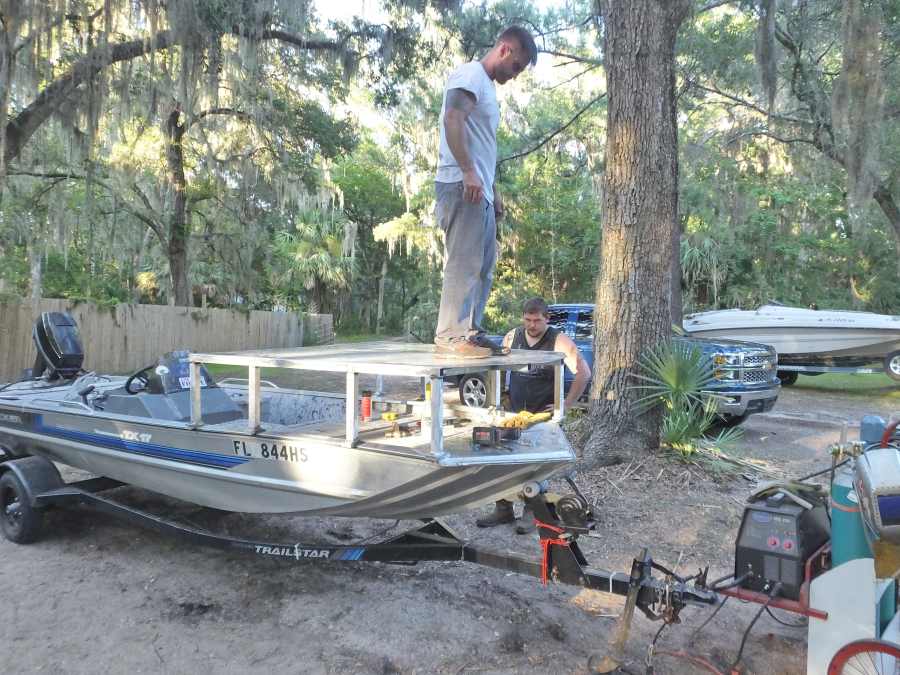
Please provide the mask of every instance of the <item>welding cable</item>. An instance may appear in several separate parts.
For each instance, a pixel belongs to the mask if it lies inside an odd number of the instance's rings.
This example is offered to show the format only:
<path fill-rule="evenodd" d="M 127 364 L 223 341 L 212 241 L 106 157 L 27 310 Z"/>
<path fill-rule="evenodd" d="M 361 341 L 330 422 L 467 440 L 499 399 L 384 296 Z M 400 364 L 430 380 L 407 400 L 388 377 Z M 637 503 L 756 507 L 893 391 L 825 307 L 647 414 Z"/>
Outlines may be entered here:
<path fill-rule="evenodd" d="M 691 654 L 684 651 L 656 650 L 654 655 L 660 655 L 683 659 L 715 675 L 725 675 L 722 671 L 718 670 L 710 661 L 700 656 Z"/>
<path fill-rule="evenodd" d="M 655 656 L 662 655 L 685 660 L 706 669 L 714 675 L 725 675 L 711 663 L 703 657 L 683 651 L 657 650 L 656 645 L 663 631 L 670 623 L 663 623 L 655 635 L 649 647 L 645 663 L 647 673 L 653 673 L 653 660 Z"/>
<path fill-rule="evenodd" d="M 687 640 L 687 644 L 692 645 L 697 636 L 710 622 L 718 613 L 729 599 L 727 595 L 706 620 L 697 628 L 693 632 Z"/>
<path fill-rule="evenodd" d="M 808 622 L 803 617 L 800 621 L 792 623 L 779 619 L 772 611 L 770 607 L 765 607 L 766 611 L 769 616 L 778 623 L 784 626 L 792 628 L 802 628 L 808 626 Z"/>
<path fill-rule="evenodd" d="M 833 466 L 830 466 L 824 469 L 807 475 L 797 479 L 795 479 L 795 482 L 802 482 L 814 477 L 816 477 L 828 473 L 850 461 L 850 458 L 848 458 L 843 460 L 839 463 Z"/>
<path fill-rule="evenodd" d="M 718 583 L 728 578 L 728 576 L 718 580 L 709 586 L 710 590 L 715 591 L 719 591 L 729 589 L 738 586 L 751 576 L 751 572 L 747 572 L 739 577 L 724 585 L 718 585 Z"/>
<path fill-rule="evenodd" d="M 763 612 L 768 608 L 769 604 L 779 593 L 783 584 L 779 580 L 775 585 L 770 592 L 765 603 L 760 608 L 745 630 L 742 639 L 737 656 L 729 668 L 729 672 L 734 672 L 739 662 L 741 661 L 746 642 L 753 627 Z"/>

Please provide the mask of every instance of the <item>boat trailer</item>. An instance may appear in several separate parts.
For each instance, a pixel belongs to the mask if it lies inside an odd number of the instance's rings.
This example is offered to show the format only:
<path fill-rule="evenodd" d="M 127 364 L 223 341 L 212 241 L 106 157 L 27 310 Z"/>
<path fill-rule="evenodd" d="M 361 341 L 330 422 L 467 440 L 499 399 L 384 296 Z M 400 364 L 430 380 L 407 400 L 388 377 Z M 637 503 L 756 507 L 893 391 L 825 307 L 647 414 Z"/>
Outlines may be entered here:
<path fill-rule="evenodd" d="M 16 500 L 4 499 L 0 522 L 7 538 L 16 541 L 14 527 L 24 519 L 41 520 L 46 507 L 83 505 L 153 531 L 204 546 L 292 564 L 366 562 L 412 565 L 421 562 L 466 562 L 538 578 L 544 584 L 555 582 L 626 597 L 625 606 L 604 658 L 592 666 L 594 672 L 610 672 L 624 661 L 626 641 L 635 608 L 650 619 L 668 624 L 679 622 L 679 612 L 687 605 L 716 605 L 719 595 L 706 587 L 706 569 L 686 578 L 652 560 L 645 548 L 634 558 L 630 573 L 608 571 L 590 567 L 578 543 L 579 536 L 588 535 L 593 526 L 592 513 L 581 493 L 560 497 L 548 494 L 536 483 L 526 485 L 521 496 L 534 513 L 542 555 L 539 559 L 514 552 L 494 550 L 467 542 L 440 519 L 425 520 L 422 525 L 374 543 L 346 544 L 256 541 L 228 536 L 177 522 L 121 503 L 103 492 L 128 485 L 102 476 L 53 487 L 53 474 L 58 475 L 54 466 L 45 458 L 29 457 L 2 462 L 1 467 L 18 478 L 25 491 Z M 18 543 L 33 541 L 31 536 Z M 567 479 L 576 491 L 575 483 Z"/>

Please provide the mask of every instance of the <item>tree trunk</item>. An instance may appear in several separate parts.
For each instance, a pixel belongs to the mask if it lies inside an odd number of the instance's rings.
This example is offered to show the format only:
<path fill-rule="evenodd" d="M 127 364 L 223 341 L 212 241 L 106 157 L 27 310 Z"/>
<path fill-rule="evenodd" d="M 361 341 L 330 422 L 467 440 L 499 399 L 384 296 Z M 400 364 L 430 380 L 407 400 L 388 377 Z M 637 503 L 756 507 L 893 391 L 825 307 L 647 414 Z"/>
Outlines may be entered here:
<path fill-rule="evenodd" d="M 380 335 L 383 329 L 384 307 L 384 293 L 388 270 L 388 263 L 386 255 L 382 261 L 381 273 L 379 278 L 378 295 L 376 322 L 376 334 Z"/>
<path fill-rule="evenodd" d="M 670 310 L 671 314 L 670 319 L 672 324 L 681 328 L 683 320 L 682 270 L 680 253 L 681 249 L 681 239 L 683 232 L 683 226 L 681 218 L 676 218 L 676 224 L 672 238 L 670 291 L 671 290 Z"/>
<path fill-rule="evenodd" d="M 173 210 L 170 217 L 167 253 L 175 304 L 181 306 L 192 306 L 188 279 L 188 269 L 187 250 L 188 230 L 186 212 L 186 179 L 184 171 L 182 138 L 185 132 L 185 125 L 179 124 L 181 112 L 180 106 L 176 105 L 175 109 L 168 116 L 166 128 L 168 141 L 166 155 L 169 177 L 173 193 Z"/>
<path fill-rule="evenodd" d="M 30 277 L 30 293 L 32 302 L 37 302 L 41 300 L 42 296 L 42 254 L 37 241 L 32 241 L 29 247 Z"/>
<path fill-rule="evenodd" d="M 587 464 L 598 462 L 609 448 L 652 448 L 659 445 L 658 412 L 639 416 L 634 408 L 633 375 L 638 369 L 641 354 L 670 335 L 673 240 L 677 231 L 677 199 L 678 177 L 674 50 L 676 35 L 690 5 L 689 0 L 636 0 L 626 3 L 604 0 L 605 40 L 604 50 L 608 97 L 608 113 L 600 274 L 596 286 L 597 323 L 591 436 L 585 449 Z"/>

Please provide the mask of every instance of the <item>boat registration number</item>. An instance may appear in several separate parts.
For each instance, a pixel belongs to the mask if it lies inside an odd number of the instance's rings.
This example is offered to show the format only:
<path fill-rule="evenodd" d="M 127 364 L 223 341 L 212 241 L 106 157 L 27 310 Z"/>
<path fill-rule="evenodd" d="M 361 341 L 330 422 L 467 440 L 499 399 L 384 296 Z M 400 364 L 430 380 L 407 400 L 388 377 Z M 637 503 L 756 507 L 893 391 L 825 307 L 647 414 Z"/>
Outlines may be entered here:
<path fill-rule="evenodd" d="M 266 459 L 299 463 L 306 462 L 308 457 L 304 448 L 295 445 L 273 442 L 265 442 L 233 440 L 233 452 L 237 456 L 259 459 Z"/>

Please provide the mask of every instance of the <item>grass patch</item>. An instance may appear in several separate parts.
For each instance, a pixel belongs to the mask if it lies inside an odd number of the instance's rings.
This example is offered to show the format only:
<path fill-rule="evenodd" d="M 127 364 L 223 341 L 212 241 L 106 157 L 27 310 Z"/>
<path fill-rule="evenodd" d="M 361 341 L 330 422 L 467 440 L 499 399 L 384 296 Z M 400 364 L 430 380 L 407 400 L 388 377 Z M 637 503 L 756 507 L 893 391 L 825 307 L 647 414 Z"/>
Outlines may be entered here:
<path fill-rule="evenodd" d="M 795 384 L 787 388 L 811 391 L 834 392 L 853 396 L 876 397 L 888 400 L 900 400 L 900 383 L 896 382 L 883 373 L 869 374 L 827 373 L 815 376 L 809 376 L 801 373 Z"/>

